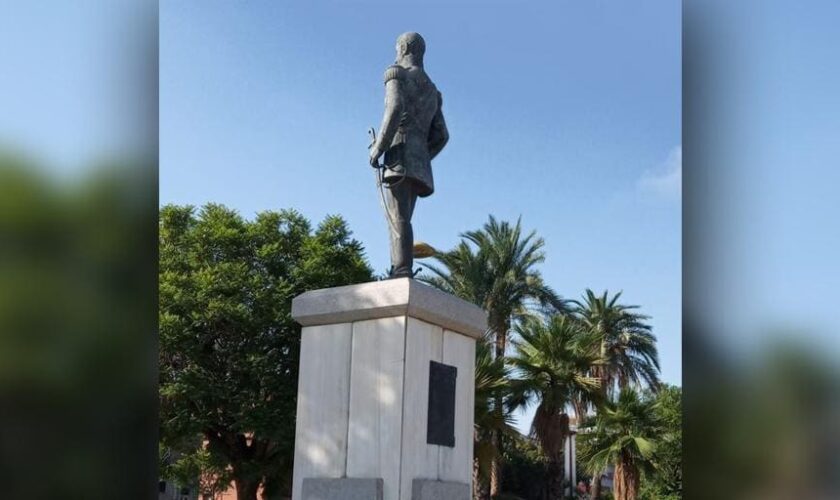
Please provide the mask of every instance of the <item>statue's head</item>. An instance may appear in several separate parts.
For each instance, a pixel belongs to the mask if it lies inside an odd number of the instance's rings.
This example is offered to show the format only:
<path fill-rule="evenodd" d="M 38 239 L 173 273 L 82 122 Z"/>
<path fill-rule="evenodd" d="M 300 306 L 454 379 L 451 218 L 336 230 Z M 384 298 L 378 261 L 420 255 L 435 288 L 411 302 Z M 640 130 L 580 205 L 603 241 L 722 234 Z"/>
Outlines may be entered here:
<path fill-rule="evenodd" d="M 422 36 L 415 32 L 407 32 L 399 36 L 396 43 L 397 60 L 408 58 L 412 60 L 417 64 L 422 64 L 425 51 L 425 42 Z"/>

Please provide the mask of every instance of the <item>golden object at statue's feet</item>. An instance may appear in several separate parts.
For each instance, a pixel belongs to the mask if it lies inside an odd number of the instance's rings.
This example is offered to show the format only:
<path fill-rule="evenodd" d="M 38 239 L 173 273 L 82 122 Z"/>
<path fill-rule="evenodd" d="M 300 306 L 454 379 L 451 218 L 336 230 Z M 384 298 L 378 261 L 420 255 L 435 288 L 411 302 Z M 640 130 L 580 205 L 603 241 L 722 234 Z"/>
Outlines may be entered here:
<path fill-rule="evenodd" d="M 430 257 L 436 254 L 437 252 L 434 248 L 427 244 L 423 242 L 416 242 L 413 246 L 413 252 L 414 258 L 421 259 Z"/>

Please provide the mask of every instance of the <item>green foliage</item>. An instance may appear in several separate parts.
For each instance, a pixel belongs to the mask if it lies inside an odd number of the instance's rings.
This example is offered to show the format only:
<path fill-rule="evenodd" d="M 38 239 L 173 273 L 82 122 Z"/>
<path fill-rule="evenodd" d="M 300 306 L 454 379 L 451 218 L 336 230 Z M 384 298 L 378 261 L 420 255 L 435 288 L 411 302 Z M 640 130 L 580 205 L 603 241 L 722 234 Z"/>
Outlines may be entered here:
<path fill-rule="evenodd" d="M 650 325 L 646 322 L 650 317 L 633 311 L 639 307 L 620 304 L 621 291 L 610 298 L 607 290 L 599 297 L 587 288 L 583 301 L 575 301 L 575 315 L 585 328 L 600 338 L 600 353 L 603 363 L 594 371 L 601 379 L 605 396 L 631 384 L 653 388 L 657 387 L 660 368 L 655 336 Z"/>
<path fill-rule="evenodd" d="M 714 484 L 718 491 L 725 491 L 730 498 L 837 498 L 839 474 L 837 466 L 838 424 L 840 420 L 840 367 L 837 362 L 836 342 L 805 346 L 799 342 L 808 330 L 768 331 L 766 342 L 748 356 L 735 356 L 716 350 L 725 346 L 703 342 L 691 343 L 701 354 L 705 378 L 685 401 L 690 418 L 685 423 L 686 464 L 695 483 Z"/>
<path fill-rule="evenodd" d="M 655 451 L 660 443 L 661 422 L 655 410 L 657 402 L 649 395 L 640 395 L 634 388 L 623 388 L 614 400 L 603 402 L 599 407 L 598 414 L 584 422 L 585 431 L 578 435 L 579 458 L 583 470 L 596 475 L 610 466 L 616 466 L 615 474 L 616 494 L 619 498 L 632 498 L 632 493 L 639 485 L 639 476 L 642 471 L 648 473 L 652 471 Z M 629 495 L 622 496 L 620 484 L 624 486 Z"/>
<path fill-rule="evenodd" d="M 304 291 L 373 280 L 360 243 L 354 240 L 341 217 L 328 217 L 313 231 L 308 221 L 296 211 L 261 212 L 251 222 L 224 206 L 210 203 L 197 212 L 190 206 L 168 206 L 161 208 L 159 221 L 160 279 L 160 402 L 161 442 L 196 461 L 204 457 L 196 455 L 196 435 L 206 442 L 210 460 L 226 464 L 237 482 L 287 484 L 292 464 L 300 334 L 300 327 L 290 318 L 291 299 Z"/>
<path fill-rule="evenodd" d="M 620 392 L 616 400 L 604 403 L 595 417 L 586 422 L 587 431 L 579 435 L 579 448 L 583 461 L 584 469 L 591 473 L 596 473 L 618 463 L 622 458 L 631 457 L 639 464 L 650 464 L 656 447 L 655 441 L 659 428 L 659 422 L 654 409 L 654 402 L 652 398 L 641 397 L 638 392 L 631 388 L 626 388 Z"/>
<path fill-rule="evenodd" d="M 546 486 L 548 482 L 548 470 L 546 466 L 546 458 L 540 447 L 534 439 L 520 435 L 505 440 L 503 490 L 513 498 L 520 498 L 533 500 L 544 499 L 548 493 Z"/>
<path fill-rule="evenodd" d="M 543 306 L 561 310 L 565 309 L 565 303 L 543 280 L 536 267 L 544 261 L 544 240 L 533 231 L 523 236 L 520 219 L 514 225 L 491 217 L 482 229 L 463 233 L 461 242 L 451 251 L 438 254 L 434 257 L 443 266 L 427 265 L 432 276 L 423 278 L 429 283 L 441 289 L 479 305 L 488 312 L 490 333 L 496 337 L 497 355 L 504 355 L 504 345 L 507 334 L 514 320 L 529 313 L 535 306 Z"/>
<path fill-rule="evenodd" d="M 188 487 L 199 494 L 198 498 L 209 496 L 213 498 L 227 490 L 231 480 L 230 470 L 222 457 L 211 454 L 209 450 L 196 444 L 193 452 L 185 454 L 173 453 L 173 451 L 161 445 L 159 447 L 159 455 L 160 459 L 159 470 L 160 477 L 164 477 L 174 482 L 177 487 Z"/>
<path fill-rule="evenodd" d="M 156 426 L 154 368 L 156 317 L 156 255 L 152 252 L 157 208 L 150 194 L 158 189 L 147 169 L 139 173 L 117 162 L 87 168 L 77 174 L 51 175 L 46 166 L 0 148 L 0 370 L 0 428 L 5 430 L 0 453 L 0 469 L 4 478 L 2 498 L 114 498 L 113 482 L 102 478 L 118 478 L 124 491 L 146 496 L 156 476 L 148 460 L 154 452 L 154 433 Z"/>
<path fill-rule="evenodd" d="M 660 427 L 657 438 L 657 446 L 652 459 L 653 469 L 643 475 L 639 498 L 645 500 L 674 500 L 682 498 L 682 393 L 681 388 L 674 386 L 663 386 L 655 396 L 654 410 Z"/>
<path fill-rule="evenodd" d="M 583 328 L 598 338 L 599 363 L 593 366 L 590 373 L 599 379 L 601 384 L 601 400 L 617 397 L 617 391 L 629 387 L 646 387 L 654 389 L 659 385 L 659 364 L 656 340 L 651 327 L 647 322 L 648 316 L 634 312 L 639 306 L 629 306 L 618 302 L 621 296 L 621 291 L 610 298 L 608 290 L 601 295 L 597 295 L 587 288 L 582 301 L 575 301 L 574 316 Z M 576 413 L 581 421 L 592 409 L 600 413 L 604 410 L 590 401 L 578 400 L 574 404 Z M 597 492 L 601 472 L 591 471 L 596 478 L 594 488 Z"/>
<path fill-rule="evenodd" d="M 516 329 L 518 338 L 514 343 L 517 352 L 510 358 L 510 362 L 517 371 L 517 387 L 526 400 L 522 402 L 537 401 L 559 409 L 565 409 L 574 398 L 587 396 L 593 398 L 598 398 L 593 392 L 600 387 L 599 381 L 588 375 L 589 370 L 600 363 L 597 353 L 598 338 L 585 329 L 573 318 L 562 314 L 556 314 L 545 319 L 539 318 L 529 318 L 519 324 Z"/>
<path fill-rule="evenodd" d="M 517 375 L 517 379 L 512 383 L 514 390 L 513 402 L 518 405 L 538 404 L 532 425 L 532 432 L 547 459 L 548 471 L 547 475 L 549 496 L 555 498 L 562 494 L 563 478 L 562 457 L 564 440 L 570 435 L 569 416 L 568 412 L 575 401 L 595 401 L 600 393 L 599 379 L 589 376 L 592 367 L 598 363 L 597 348 L 598 337 L 583 329 L 577 321 L 567 316 L 557 314 L 545 320 L 534 318 L 526 319 L 516 329 L 519 339 L 515 342 L 516 354 L 509 360 Z"/>
<path fill-rule="evenodd" d="M 474 445 L 474 454 L 478 467 L 479 477 L 483 480 L 489 479 L 491 462 L 499 456 L 499 451 L 493 444 L 491 437 L 493 433 L 509 436 L 517 435 L 516 431 L 512 426 L 513 421 L 512 408 L 508 401 L 511 395 L 510 374 L 505 358 L 495 358 L 492 354 L 491 346 L 485 340 L 479 340 L 476 344 L 475 387 L 475 401 L 474 420 L 476 441 Z"/>

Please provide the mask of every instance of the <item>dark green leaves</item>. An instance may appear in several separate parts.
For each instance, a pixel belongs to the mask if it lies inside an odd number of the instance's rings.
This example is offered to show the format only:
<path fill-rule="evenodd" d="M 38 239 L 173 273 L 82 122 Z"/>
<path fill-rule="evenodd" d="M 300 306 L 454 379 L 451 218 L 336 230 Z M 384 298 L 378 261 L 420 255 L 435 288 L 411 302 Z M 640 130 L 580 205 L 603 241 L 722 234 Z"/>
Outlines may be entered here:
<path fill-rule="evenodd" d="M 277 483 L 283 475 L 290 475 L 293 449 L 300 329 L 290 316 L 291 300 L 304 291 L 373 280 L 361 246 L 340 217 L 329 216 L 315 230 L 301 214 L 292 210 L 259 213 L 253 220 L 246 220 L 234 211 L 216 203 L 200 208 L 167 205 L 160 210 L 160 391 L 162 443 L 182 451 L 182 463 L 222 462 L 229 465 L 235 476 L 245 480 Z M 210 458 L 197 455 L 197 442 L 209 441 Z"/>

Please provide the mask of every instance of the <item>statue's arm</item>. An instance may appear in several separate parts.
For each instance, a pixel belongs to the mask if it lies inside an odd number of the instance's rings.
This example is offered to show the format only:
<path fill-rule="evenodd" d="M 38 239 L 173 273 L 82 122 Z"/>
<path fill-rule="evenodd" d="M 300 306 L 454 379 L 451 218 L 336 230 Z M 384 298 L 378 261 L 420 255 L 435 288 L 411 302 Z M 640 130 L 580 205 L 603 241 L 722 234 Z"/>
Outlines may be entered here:
<path fill-rule="evenodd" d="M 442 98 L 439 92 L 438 95 L 438 108 L 431 125 L 428 142 L 430 155 L 432 159 L 440 153 L 447 143 L 449 139 L 449 135 L 442 111 Z"/>
<path fill-rule="evenodd" d="M 385 91 L 385 109 L 379 133 L 371 155 L 377 158 L 389 148 L 399 126 L 402 113 L 402 100 L 400 94 L 401 90 L 400 88 L 402 77 L 400 69 L 390 69 L 386 72 Z"/>

